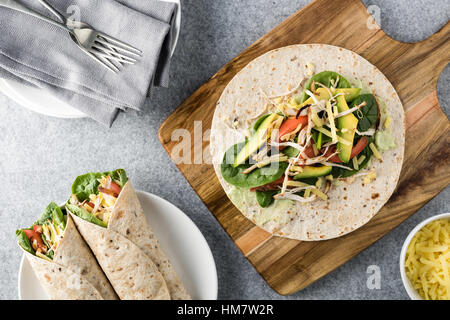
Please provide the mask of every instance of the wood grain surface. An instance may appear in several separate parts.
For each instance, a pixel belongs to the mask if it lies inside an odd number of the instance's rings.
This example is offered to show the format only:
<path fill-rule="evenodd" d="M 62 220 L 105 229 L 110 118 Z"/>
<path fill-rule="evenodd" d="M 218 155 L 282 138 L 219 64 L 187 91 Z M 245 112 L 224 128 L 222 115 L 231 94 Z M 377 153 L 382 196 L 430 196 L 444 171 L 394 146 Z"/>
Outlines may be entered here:
<path fill-rule="evenodd" d="M 450 129 L 449 121 L 440 108 L 436 92 L 437 80 L 442 70 L 450 60 L 450 23 L 429 38 L 417 43 L 401 43 L 389 37 L 379 28 L 367 27 L 373 23 L 364 5 L 358 0 L 318 0 L 299 11 L 262 37 L 219 70 L 213 77 L 190 96 L 168 117 L 159 130 L 160 141 L 170 156 L 179 142 L 171 138 L 174 130 L 182 128 L 194 134 L 194 122 L 201 121 L 203 133 L 210 128 L 215 106 L 223 90 L 234 75 L 255 58 L 273 49 L 293 44 L 310 43 L 320 43 L 336 45 L 352 50 L 362 56 L 380 69 L 396 88 L 406 112 L 406 141 L 405 160 L 397 189 L 389 201 L 370 222 L 359 229 L 343 237 L 325 241 L 305 242 L 276 237 L 257 227 L 240 213 L 228 199 L 215 175 L 212 165 L 207 163 L 199 164 L 176 163 L 178 167 L 196 192 L 242 252 L 273 289 L 284 295 L 293 293 L 305 287 L 349 260 L 397 226 L 429 201 L 450 183 L 449 157 Z M 208 141 L 203 141 L 201 145 L 207 154 Z"/>

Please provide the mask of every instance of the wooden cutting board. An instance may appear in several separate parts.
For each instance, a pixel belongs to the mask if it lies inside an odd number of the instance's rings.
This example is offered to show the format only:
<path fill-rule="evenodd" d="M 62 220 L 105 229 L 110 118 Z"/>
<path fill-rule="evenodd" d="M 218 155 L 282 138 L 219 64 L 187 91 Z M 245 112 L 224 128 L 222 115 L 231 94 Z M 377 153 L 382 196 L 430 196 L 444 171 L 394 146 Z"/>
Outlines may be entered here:
<path fill-rule="evenodd" d="M 293 293 L 307 286 L 344 263 L 372 244 L 401 223 L 429 201 L 450 183 L 449 151 L 450 143 L 450 122 L 440 108 L 436 92 L 437 80 L 442 70 L 450 60 L 450 22 L 428 39 L 417 43 L 401 43 L 389 37 L 380 28 L 373 28 L 373 22 L 364 5 L 358 0 L 317 0 L 295 14 L 265 35 L 219 70 L 212 78 L 189 97 L 168 117 L 159 130 L 160 140 L 168 153 L 178 152 L 178 141 L 170 139 L 174 130 L 184 128 L 191 134 L 192 162 L 199 163 L 198 159 L 194 159 L 194 152 L 201 152 L 200 144 L 207 154 L 208 141 L 198 144 L 194 150 L 194 140 L 201 141 L 201 134 L 210 128 L 215 106 L 223 90 L 234 75 L 252 60 L 270 50 L 288 45 L 306 43 L 325 43 L 343 47 L 358 53 L 380 69 L 396 88 L 405 109 L 407 122 L 405 159 L 398 187 L 389 201 L 371 221 L 359 229 L 341 238 L 316 242 L 305 242 L 272 236 L 245 218 L 228 199 L 215 175 L 212 164 L 176 164 L 178 168 L 245 256 L 273 289 L 284 295 Z M 196 122 L 196 135 L 194 138 L 194 122 Z M 202 129 L 196 121 L 201 121 Z"/>

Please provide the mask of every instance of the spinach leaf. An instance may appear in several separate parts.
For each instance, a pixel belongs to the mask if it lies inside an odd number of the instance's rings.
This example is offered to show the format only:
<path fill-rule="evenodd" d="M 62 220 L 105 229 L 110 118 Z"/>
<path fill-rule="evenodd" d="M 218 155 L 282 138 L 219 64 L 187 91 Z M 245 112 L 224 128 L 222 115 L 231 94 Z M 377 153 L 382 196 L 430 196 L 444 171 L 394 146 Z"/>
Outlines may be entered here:
<path fill-rule="evenodd" d="M 21 230 L 16 230 L 16 235 L 19 245 L 26 251 L 34 255 L 35 253 L 30 243 L 30 242 L 24 232 L 23 229 L 19 229 Z"/>
<path fill-rule="evenodd" d="M 358 111 L 353 113 L 358 120 L 358 124 L 357 127 L 358 131 L 363 132 L 375 126 L 378 120 L 379 115 L 378 106 L 377 102 L 375 98 L 372 94 L 362 94 L 355 99 L 351 104 L 350 109 L 364 102 L 364 100 L 367 104 Z"/>
<path fill-rule="evenodd" d="M 72 186 L 72 194 L 76 195 L 79 201 L 83 201 L 89 199 L 89 194 L 98 194 L 98 187 L 100 184 L 98 180 L 104 175 L 101 173 L 87 173 L 76 178 Z"/>
<path fill-rule="evenodd" d="M 66 205 L 66 209 L 73 214 L 81 218 L 82 219 L 100 226 L 106 228 L 107 226 L 104 222 L 93 215 L 87 211 L 75 205 L 67 204 Z"/>
<path fill-rule="evenodd" d="M 341 75 L 335 72 L 329 71 L 325 71 L 318 73 L 311 77 L 308 81 L 305 86 L 305 89 L 311 90 L 311 85 L 313 81 L 316 82 L 320 83 L 326 86 L 327 87 L 331 87 L 331 80 L 335 81 L 339 76 L 339 81 L 337 87 L 338 88 L 351 88 L 351 85 L 348 80 Z M 308 99 L 309 96 L 304 92 L 303 92 L 300 99 L 299 103 L 301 103 Z"/>
<path fill-rule="evenodd" d="M 248 159 L 246 163 L 242 164 L 237 167 L 233 167 L 234 158 L 244 146 L 246 142 L 242 142 L 235 145 L 226 151 L 221 166 L 221 173 L 223 178 L 229 183 L 235 186 L 249 189 L 250 188 L 261 186 L 279 179 L 284 173 L 288 165 L 288 162 L 281 162 L 277 165 L 273 164 L 260 168 L 254 170 L 248 174 L 244 174 L 243 171 L 251 166 Z"/>
<path fill-rule="evenodd" d="M 372 141 L 373 143 L 373 137 L 370 137 L 367 145 L 363 150 L 357 157 L 360 158 L 363 154 L 366 157 L 362 163 L 358 166 L 358 170 L 355 170 L 353 166 L 353 162 L 351 160 L 350 162 L 346 164 L 342 163 L 339 165 L 343 165 L 353 169 L 354 170 L 348 170 L 341 168 L 337 167 L 333 167 L 331 173 L 332 174 L 334 178 L 342 178 L 349 177 L 357 173 L 361 170 L 365 168 L 369 162 L 370 158 L 371 158 L 373 153 L 369 146 Z"/>
<path fill-rule="evenodd" d="M 271 205 L 274 201 L 274 200 L 273 196 L 281 191 L 277 190 L 271 190 L 269 191 L 256 191 L 256 198 L 258 203 L 261 207 L 265 208 Z"/>

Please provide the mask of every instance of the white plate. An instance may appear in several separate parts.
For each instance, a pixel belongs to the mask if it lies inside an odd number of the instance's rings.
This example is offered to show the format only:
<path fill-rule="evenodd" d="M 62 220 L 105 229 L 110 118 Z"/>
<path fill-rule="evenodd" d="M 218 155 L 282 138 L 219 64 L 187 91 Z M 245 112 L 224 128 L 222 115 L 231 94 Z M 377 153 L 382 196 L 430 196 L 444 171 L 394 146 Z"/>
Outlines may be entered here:
<path fill-rule="evenodd" d="M 217 299 L 218 287 L 217 273 L 215 263 L 210 249 L 204 237 L 194 223 L 179 209 L 167 201 L 155 195 L 140 191 L 136 191 L 143 208 L 147 219 L 151 224 L 153 230 L 160 242 L 161 246 L 176 270 L 180 278 L 191 295 L 193 299 L 209 300 L 213 300 Z M 26 300 L 46 300 L 48 297 L 34 273 L 27 259 L 23 256 L 19 269 L 18 284 L 19 299 Z"/>
<path fill-rule="evenodd" d="M 414 287 L 406 274 L 405 267 L 405 262 L 406 252 L 412 239 L 416 234 L 420 230 L 427 225 L 433 221 L 445 218 L 450 218 L 450 213 L 438 214 L 440 215 L 433 216 L 423 221 L 419 224 L 410 232 L 405 241 L 402 247 L 399 264 L 400 264 L 400 269 L 402 281 L 407 292 L 409 296 L 412 300 L 423 300 L 423 299 Z"/>
<path fill-rule="evenodd" d="M 52 96 L 52 95 L 40 89 L 27 86 L 17 82 L 0 78 L 0 91 L 17 103 L 30 110 L 44 115 L 61 118 L 82 118 L 87 116 L 76 109 Z M 181 25 L 181 5 L 180 0 L 164 0 L 162 1 L 173 2 L 178 5 L 174 28 L 171 31 L 174 36 L 172 37 L 171 50 L 171 55 L 173 55 L 175 49 L 178 41 Z"/>

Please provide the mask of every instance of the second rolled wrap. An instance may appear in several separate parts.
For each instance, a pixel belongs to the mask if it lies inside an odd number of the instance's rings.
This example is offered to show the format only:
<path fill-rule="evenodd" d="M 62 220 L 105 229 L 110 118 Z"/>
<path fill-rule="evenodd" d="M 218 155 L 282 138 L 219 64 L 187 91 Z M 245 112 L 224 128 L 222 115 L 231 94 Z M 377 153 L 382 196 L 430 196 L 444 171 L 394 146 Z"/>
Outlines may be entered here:
<path fill-rule="evenodd" d="M 161 248 L 145 217 L 143 210 L 136 193 L 128 179 L 122 187 L 109 216 L 107 224 L 102 225 L 91 222 L 89 213 L 79 204 L 77 208 L 72 205 L 67 205 L 67 211 L 71 214 L 78 229 L 94 253 L 98 261 L 118 295 L 122 299 L 191 299 L 173 267 Z"/>

